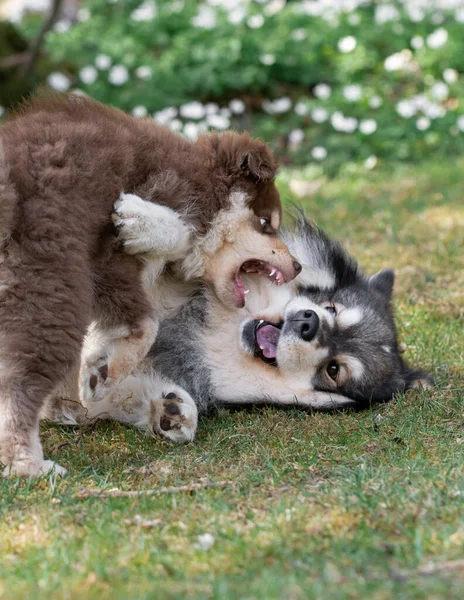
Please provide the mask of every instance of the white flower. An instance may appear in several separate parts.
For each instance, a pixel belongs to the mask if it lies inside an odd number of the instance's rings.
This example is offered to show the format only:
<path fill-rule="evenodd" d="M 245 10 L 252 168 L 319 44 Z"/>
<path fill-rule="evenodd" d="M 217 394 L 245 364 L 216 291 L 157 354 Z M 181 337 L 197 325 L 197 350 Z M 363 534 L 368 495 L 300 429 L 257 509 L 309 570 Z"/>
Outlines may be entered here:
<path fill-rule="evenodd" d="M 297 41 L 301 41 L 306 38 L 306 34 L 307 36 L 305 29 L 301 28 L 297 28 L 299 29 L 295 29 L 291 34 L 292 39 L 296 40 Z"/>
<path fill-rule="evenodd" d="M 377 128 L 377 124 L 375 120 L 373 119 L 368 119 L 360 121 L 359 126 L 359 130 L 362 134 L 366 135 L 370 135 L 375 132 Z"/>
<path fill-rule="evenodd" d="M 308 110 L 308 109 L 307 105 L 303 102 L 299 102 L 295 105 L 294 109 L 295 113 L 300 116 L 303 116 L 307 114 Z"/>
<path fill-rule="evenodd" d="M 96 80 L 98 76 L 98 72 L 94 66 L 89 65 L 83 68 L 79 71 L 79 77 L 83 83 L 89 85 L 93 84 Z"/>
<path fill-rule="evenodd" d="M 444 16 L 442 13 L 438 13 L 438 12 L 431 15 L 431 21 L 434 25 L 438 25 L 444 22 Z"/>
<path fill-rule="evenodd" d="M 443 77 L 446 82 L 451 85 L 452 84 L 456 83 L 458 79 L 458 74 L 457 70 L 451 68 L 447 68 L 443 73 Z"/>
<path fill-rule="evenodd" d="M 189 122 L 184 125 L 183 132 L 184 136 L 193 141 L 197 139 L 199 133 L 199 129 L 197 124 L 192 122 Z"/>
<path fill-rule="evenodd" d="M 423 37 L 419 36 L 415 36 L 411 39 L 410 43 L 412 48 L 415 49 L 419 49 L 423 47 L 424 45 L 424 41 Z"/>
<path fill-rule="evenodd" d="M 263 110 L 269 114 L 280 114 L 286 112 L 290 110 L 292 105 L 290 98 L 286 97 L 282 97 L 282 98 L 271 101 L 267 100 L 263 100 L 262 103 Z"/>
<path fill-rule="evenodd" d="M 77 19 L 79 22 L 83 22 L 88 20 L 91 16 L 91 11 L 87 8 L 82 8 L 77 11 Z"/>
<path fill-rule="evenodd" d="M 170 129 L 175 132 L 180 132 L 182 128 L 182 124 L 181 120 L 177 119 L 175 119 L 171 121 L 168 123 Z"/>
<path fill-rule="evenodd" d="M 246 109 L 246 105 L 245 104 L 242 100 L 238 99 L 234 99 L 229 102 L 229 107 L 233 114 L 240 114 L 244 113 Z"/>
<path fill-rule="evenodd" d="M 405 49 L 390 56 L 384 61 L 384 68 L 388 71 L 407 70 L 411 70 L 412 66 L 412 54 L 409 49 Z"/>
<path fill-rule="evenodd" d="M 230 12 L 229 11 L 228 17 L 228 21 L 232 24 L 236 25 L 241 23 L 245 18 L 247 16 L 247 12 L 245 8 L 240 6 L 237 6 L 237 7 Z"/>
<path fill-rule="evenodd" d="M 322 123 L 328 120 L 329 115 L 328 111 L 324 108 L 320 107 L 316 107 L 311 113 L 311 118 L 314 122 L 318 123 Z"/>
<path fill-rule="evenodd" d="M 380 107 L 381 106 L 383 102 L 381 97 L 379 96 L 374 96 L 369 99 L 368 103 L 370 107 L 375 109 Z"/>
<path fill-rule="evenodd" d="M 122 85 L 128 81 L 129 75 L 128 71 L 126 67 L 122 65 L 114 65 L 110 70 L 108 76 L 108 81 L 112 84 L 118 86 Z"/>
<path fill-rule="evenodd" d="M 416 110 L 414 105 L 411 101 L 407 100 L 402 100 L 396 105 L 396 109 L 399 115 L 404 118 L 410 118 L 416 114 Z"/>
<path fill-rule="evenodd" d="M 269 0 L 271 1 L 267 2 L 265 8 L 264 6 L 264 11 L 267 16 L 271 16 L 278 13 L 279 12 L 283 9 L 286 3 L 286 0 Z"/>
<path fill-rule="evenodd" d="M 96 67 L 100 70 L 104 70 L 109 68 L 111 65 L 112 61 L 110 56 L 103 54 L 98 54 L 95 59 L 95 63 Z"/>
<path fill-rule="evenodd" d="M 455 18 L 457 22 L 464 23 L 464 7 L 456 9 Z"/>
<path fill-rule="evenodd" d="M 295 149 L 300 145 L 304 138 L 304 132 L 300 129 L 296 129 L 291 131 L 290 131 L 288 135 L 288 139 L 290 146 L 294 149 Z"/>
<path fill-rule="evenodd" d="M 153 20 L 157 13 L 157 6 L 153 0 L 145 0 L 141 5 L 130 14 L 131 19 L 137 22 Z"/>
<path fill-rule="evenodd" d="M 132 113 L 133 116 L 139 118 L 143 118 L 147 116 L 148 112 L 147 108 L 144 106 L 140 105 L 133 108 Z"/>
<path fill-rule="evenodd" d="M 351 133 L 355 131 L 357 127 L 358 122 L 356 118 L 352 117 L 345 117 L 342 112 L 336 111 L 331 117 L 330 121 L 332 125 L 335 130 L 340 131 L 347 133 Z"/>
<path fill-rule="evenodd" d="M 196 16 L 192 18 L 191 22 L 194 26 L 199 27 L 205 29 L 213 29 L 216 25 L 216 13 L 214 9 L 208 6 L 204 5 L 200 5 L 198 12 Z"/>
<path fill-rule="evenodd" d="M 416 126 L 418 130 L 423 131 L 429 128 L 431 123 L 430 119 L 426 117 L 420 117 L 416 122 Z"/>
<path fill-rule="evenodd" d="M 431 102 L 427 102 L 422 109 L 423 113 L 428 117 L 432 119 L 440 118 L 446 115 L 446 108 L 438 104 Z"/>
<path fill-rule="evenodd" d="M 355 84 L 350 85 L 346 86 L 343 89 L 343 94 L 346 99 L 351 102 L 357 101 L 361 98 L 362 94 L 362 90 L 360 86 Z"/>
<path fill-rule="evenodd" d="M 464 132 L 464 115 L 460 115 L 462 116 L 459 116 L 456 122 L 456 124 L 459 130 L 463 132 Z"/>
<path fill-rule="evenodd" d="M 196 101 L 192 101 L 192 102 L 182 105 L 179 110 L 181 116 L 186 119 L 196 119 L 198 120 L 204 118 L 206 112 L 204 107 L 201 103 Z"/>
<path fill-rule="evenodd" d="M 439 28 L 427 37 L 427 45 L 433 49 L 437 49 L 445 45 L 448 39 L 448 31 L 443 28 Z"/>
<path fill-rule="evenodd" d="M 372 155 L 365 160 L 364 165 L 365 168 L 370 170 L 374 168 L 377 164 L 378 161 L 376 156 Z"/>
<path fill-rule="evenodd" d="M 58 72 L 52 72 L 47 78 L 47 82 L 50 87 L 55 90 L 61 92 L 68 90 L 71 84 L 71 80 L 67 76 L 62 73 Z"/>
<path fill-rule="evenodd" d="M 315 86 L 313 90 L 313 94 L 317 97 L 321 99 L 327 99 L 330 97 L 331 93 L 331 87 L 324 83 L 320 83 Z"/>
<path fill-rule="evenodd" d="M 150 79 L 152 75 L 152 68 L 148 66 L 144 65 L 137 68 L 136 67 L 135 74 L 136 76 L 141 79 L 146 80 Z"/>
<path fill-rule="evenodd" d="M 390 4 L 385 4 L 376 6 L 375 15 L 375 22 L 379 24 L 385 23 L 385 22 L 397 20 L 399 17 L 399 13 L 397 9 L 394 5 Z"/>
<path fill-rule="evenodd" d="M 320 161 L 326 158 L 327 156 L 327 149 L 321 146 L 316 146 L 311 150 L 311 154 L 314 159 Z"/>
<path fill-rule="evenodd" d="M 232 114 L 230 109 L 226 107 L 222 108 L 221 107 L 220 112 L 219 110 L 221 116 L 229 118 L 231 117 L 231 113 Z"/>
<path fill-rule="evenodd" d="M 204 105 L 205 115 L 217 114 L 219 110 L 219 106 L 215 103 L 208 103 Z"/>
<path fill-rule="evenodd" d="M 63 33 L 67 32 L 70 28 L 72 23 L 69 19 L 62 19 L 55 24 L 53 28 L 55 32 L 59 33 Z"/>
<path fill-rule="evenodd" d="M 158 123 L 164 125 L 169 124 L 169 122 L 177 116 L 177 109 L 173 107 L 167 107 L 162 110 L 157 112 L 153 116 L 153 120 Z"/>
<path fill-rule="evenodd" d="M 352 51 L 356 48 L 357 42 L 355 37 L 351 36 L 347 36 L 339 40 L 338 44 L 338 48 L 340 52 L 344 53 L 348 53 Z"/>
<path fill-rule="evenodd" d="M 197 542 L 194 546 L 198 549 L 205 550 L 209 550 L 213 545 L 215 541 L 215 539 L 213 535 L 209 533 L 204 533 L 206 534 L 199 535 L 197 538 Z"/>
<path fill-rule="evenodd" d="M 447 98 L 449 94 L 449 89 L 446 83 L 440 81 L 440 82 L 435 83 L 430 89 L 430 93 L 432 97 L 439 101 L 441 101 Z"/>
<path fill-rule="evenodd" d="M 263 15 L 259 14 L 255 14 L 250 17 L 247 21 L 248 26 L 253 29 L 261 28 L 264 23 L 264 19 Z"/>
<path fill-rule="evenodd" d="M 348 21 L 351 25 L 356 26 L 360 24 L 361 20 L 360 15 L 357 13 L 352 13 L 348 15 Z"/>
<path fill-rule="evenodd" d="M 273 104 L 274 104 L 274 109 L 275 113 L 279 114 L 282 113 L 289 111 L 291 109 L 292 105 L 291 99 L 287 97 L 283 97 L 275 100 Z"/>
<path fill-rule="evenodd" d="M 274 55 L 270 54 L 265 54 L 260 56 L 260 62 L 265 65 L 269 65 L 269 66 L 274 64 L 276 60 L 276 58 Z"/>

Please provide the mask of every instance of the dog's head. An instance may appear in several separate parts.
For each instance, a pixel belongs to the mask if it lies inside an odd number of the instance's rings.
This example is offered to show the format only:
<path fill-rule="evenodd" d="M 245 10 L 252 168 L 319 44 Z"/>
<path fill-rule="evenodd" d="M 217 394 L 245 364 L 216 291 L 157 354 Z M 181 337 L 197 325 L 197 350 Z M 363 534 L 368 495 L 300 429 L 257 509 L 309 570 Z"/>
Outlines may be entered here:
<path fill-rule="evenodd" d="M 200 137 L 196 143 L 199 153 L 206 157 L 210 179 L 211 199 L 207 229 L 192 254 L 183 264 L 188 275 L 198 273 L 213 286 L 220 300 L 229 307 L 244 307 L 247 291 L 242 280 L 243 273 L 252 272 L 263 276 L 276 285 L 281 285 L 291 280 L 301 271 L 301 267 L 279 236 L 282 214 L 280 199 L 275 183 L 277 164 L 269 148 L 262 141 L 253 139 L 247 134 L 228 133 L 222 134 L 212 134 Z"/>
<path fill-rule="evenodd" d="M 397 334 L 391 307 L 394 278 L 393 270 L 384 270 L 371 277 L 364 276 L 356 264 L 341 247 L 304 221 L 300 231 L 294 240 L 298 258 L 303 265 L 301 283 L 283 309 L 281 319 L 273 322 L 250 318 L 242 325 L 239 338 L 241 349 L 256 360 L 278 370 L 285 377 L 306 379 L 309 389 L 337 393 L 351 398 L 359 404 L 392 399 L 395 393 L 422 386 L 432 386 L 432 380 L 424 373 L 412 370 L 404 363 L 398 347 Z"/>

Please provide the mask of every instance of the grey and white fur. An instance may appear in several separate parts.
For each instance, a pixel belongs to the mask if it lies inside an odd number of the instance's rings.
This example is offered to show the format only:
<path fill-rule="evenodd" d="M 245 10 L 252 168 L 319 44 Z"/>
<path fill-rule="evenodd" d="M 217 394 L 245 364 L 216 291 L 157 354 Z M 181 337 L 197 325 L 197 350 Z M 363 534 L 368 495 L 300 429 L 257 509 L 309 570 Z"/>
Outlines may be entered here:
<path fill-rule="evenodd" d="M 252 274 L 243 277 L 249 292 L 245 309 L 234 309 L 224 306 L 207 285 L 200 289 L 182 305 L 182 289 L 176 287 L 168 270 L 161 278 L 170 283 L 171 300 L 178 310 L 162 322 L 156 342 L 136 372 L 101 402 L 85 404 L 85 418 L 109 418 L 132 423 L 150 434 L 160 434 L 174 441 L 191 441 L 195 435 L 197 416 L 216 406 L 226 404 L 258 404 L 293 405 L 312 410 L 327 410 L 348 407 L 365 407 L 374 402 L 390 400 L 396 393 L 433 383 L 426 373 L 409 369 L 400 354 L 391 303 L 394 279 L 393 270 L 384 270 L 371 277 L 364 275 L 356 262 L 340 245 L 302 217 L 296 229 L 286 235 L 286 243 L 303 267 L 302 274 L 294 281 L 276 288 L 263 278 Z M 47 415 L 60 420 L 61 403 L 57 410 L 49 409 Z"/>

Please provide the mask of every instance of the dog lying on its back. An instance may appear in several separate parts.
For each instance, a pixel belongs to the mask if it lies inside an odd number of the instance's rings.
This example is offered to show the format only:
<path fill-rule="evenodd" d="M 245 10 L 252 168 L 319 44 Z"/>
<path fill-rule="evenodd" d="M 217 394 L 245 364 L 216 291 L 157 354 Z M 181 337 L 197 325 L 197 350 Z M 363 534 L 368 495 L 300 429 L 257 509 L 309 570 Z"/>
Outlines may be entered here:
<path fill-rule="evenodd" d="M 182 267 L 187 278 L 201 277 L 210 282 L 220 300 L 230 306 L 244 306 L 245 291 L 240 275 L 242 267 L 268 275 L 273 272 L 276 284 L 292 279 L 301 268 L 277 236 L 281 218 L 280 200 L 274 184 L 276 162 L 265 144 L 244 134 L 208 135 L 193 143 L 149 121 L 141 121 L 93 101 L 74 96 L 34 99 L 1 128 L 0 213 L 4 218 L 0 226 L 0 461 L 7 465 L 6 473 L 31 476 L 60 466 L 44 460 L 38 433 L 39 412 L 47 396 L 53 393 L 78 365 L 83 337 L 91 320 L 113 340 L 113 350 L 105 372 L 106 386 L 121 380 L 146 353 L 155 339 L 158 325 L 151 298 L 144 287 L 146 263 L 126 252 L 118 252 L 114 226 L 111 219 L 114 201 L 125 191 L 157 203 L 157 225 L 178 232 L 172 236 L 159 236 L 149 241 L 154 254 L 169 261 L 188 251 Z M 123 195 L 118 209 L 130 218 L 131 195 Z M 91 361 L 85 367 L 89 382 L 96 378 Z"/>
<path fill-rule="evenodd" d="M 295 231 L 285 236 L 289 247 L 303 266 L 301 276 L 279 288 L 272 288 L 254 275 L 244 276 L 250 291 L 245 309 L 229 309 L 206 289 L 189 299 L 185 305 L 161 324 L 156 342 L 146 359 L 133 374 L 111 390 L 101 403 L 86 403 L 83 409 L 76 403 L 57 398 L 47 406 L 44 416 L 65 423 L 84 423 L 93 419 L 108 418 L 133 424 L 149 435 L 157 434 L 176 442 L 186 442 L 194 439 L 198 415 L 219 404 L 256 404 L 293 405 L 308 410 L 328 410 L 346 407 L 365 408 L 376 402 L 388 401 L 396 394 L 412 388 L 433 386 L 433 382 L 426 373 L 412 369 L 404 362 L 399 350 L 391 303 L 394 277 L 393 271 L 386 269 L 370 277 L 363 274 L 358 265 L 336 242 L 302 218 Z M 141 218 L 149 218 L 149 209 L 143 211 Z M 169 300 L 177 305 L 173 295 Z M 159 285 L 164 285 L 164 274 Z"/>

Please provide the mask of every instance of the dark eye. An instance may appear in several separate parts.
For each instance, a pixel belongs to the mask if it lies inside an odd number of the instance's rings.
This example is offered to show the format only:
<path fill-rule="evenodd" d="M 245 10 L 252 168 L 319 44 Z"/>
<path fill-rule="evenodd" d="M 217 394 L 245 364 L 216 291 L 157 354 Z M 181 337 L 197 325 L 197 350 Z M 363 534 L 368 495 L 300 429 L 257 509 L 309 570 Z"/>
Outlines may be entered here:
<path fill-rule="evenodd" d="M 335 306 L 332 304 L 331 304 L 324 307 L 327 312 L 333 316 L 335 316 L 337 315 L 337 311 Z"/>
<path fill-rule="evenodd" d="M 270 227 L 270 221 L 269 219 L 264 217 L 260 217 L 259 222 L 260 220 L 260 224 L 263 230 L 265 230 Z"/>
<path fill-rule="evenodd" d="M 332 380 L 336 381 L 339 371 L 339 365 L 335 362 L 337 361 L 332 361 L 326 366 L 326 371 L 328 375 Z"/>

